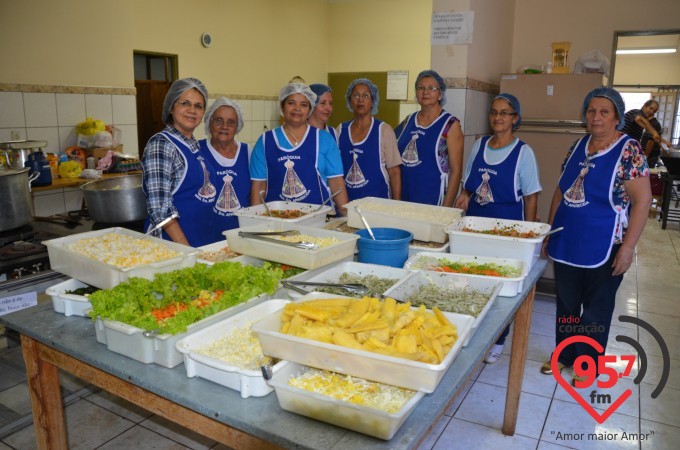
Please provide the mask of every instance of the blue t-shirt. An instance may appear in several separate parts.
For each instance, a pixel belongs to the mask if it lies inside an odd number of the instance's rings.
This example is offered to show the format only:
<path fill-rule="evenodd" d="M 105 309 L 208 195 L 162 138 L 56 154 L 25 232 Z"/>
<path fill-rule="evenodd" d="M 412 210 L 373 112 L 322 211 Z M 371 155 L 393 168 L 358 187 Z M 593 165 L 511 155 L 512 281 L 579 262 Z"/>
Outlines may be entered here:
<path fill-rule="evenodd" d="M 343 166 L 338 147 L 336 141 L 330 133 L 321 132 L 319 135 L 319 142 L 317 168 L 322 177 L 327 181 L 328 178 L 339 177 L 343 176 Z M 254 147 L 250 161 L 250 172 L 252 180 L 267 181 L 267 176 L 266 161 L 264 153 L 263 139 L 261 135 Z M 276 134 L 279 145 L 287 149 L 291 149 L 294 147 L 289 141 L 281 126 L 271 130 Z"/>

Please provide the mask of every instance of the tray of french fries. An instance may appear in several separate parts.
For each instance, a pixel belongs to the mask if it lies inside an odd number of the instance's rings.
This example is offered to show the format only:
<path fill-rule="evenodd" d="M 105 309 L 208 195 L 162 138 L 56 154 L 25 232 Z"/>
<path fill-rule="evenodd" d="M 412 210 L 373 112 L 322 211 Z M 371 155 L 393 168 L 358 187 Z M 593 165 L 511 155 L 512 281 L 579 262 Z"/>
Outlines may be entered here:
<path fill-rule="evenodd" d="M 470 333 L 475 319 L 466 315 L 416 308 L 406 303 L 398 303 L 389 298 L 383 299 L 366 297 L 359 299 L 315 292 L 304 296 L 254 323 L 252 329 L 259 339 L 264 354 L 276 358 L 423 392 L 430 393 L 434 391 Z"/>

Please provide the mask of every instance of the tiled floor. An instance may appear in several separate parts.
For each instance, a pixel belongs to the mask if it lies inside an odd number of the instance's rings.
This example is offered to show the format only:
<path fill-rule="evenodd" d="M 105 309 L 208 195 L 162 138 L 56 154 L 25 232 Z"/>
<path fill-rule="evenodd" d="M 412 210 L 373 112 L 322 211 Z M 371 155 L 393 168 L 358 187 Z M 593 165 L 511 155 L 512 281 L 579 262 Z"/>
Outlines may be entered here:
<path fill-rule="evenodd" d="M 650 219 L 637 249 L 637 261 L 625 277 L 620 289 L 607 354 L 623 355 L 635 353 L 628 344 L 614 340 L 617 335 L 626 335 L 640 342 L 647 355 L 647 368 L 641 385 L 632 382 L 639 369 L 637 365 L 631 373 L 606 392 L 615 398 L 628 388 L 633 394 L 601 425 L 597 424 L 573 398 L 552 377 L 540 374 L 538 369 L 553 349 L 555 312 L 554 298 L 536 296 L 516 433 L 513 437 L 504 436 L 501 432 L 510 347 L 509 342 L 499 363 L 482 367 L 455 403 L 439 421 L 420 449 L 483 449 L 487 448 L 557 450 L 566 448 L 587 449 L 676 449 L 680 438 L 680 306 L 677 299 L 680 286 L 680 226 L 670 222 L 667 230 L 661 230 L 658 220 Z M 70 377 L 63 377 L 62 384 L 67 395 L 66 414 L 71 449 L 183 448 L 203 449 L 224 447 L 118 399 L 102 391 L 94 391 Z M 25 383 L 20 370 L 21 353 L 16 349 L 4 354 L 0 366 L 0 419 L 30 411 Z M 638 317 L 652 324 L 667 342 L 671 358 L 668 382 L 659 396 L 653 400 L 650 395 L 659 382 L 663 368 L 662 355 L 658 345 L 647 331 L 616 319 L 621 314 Z M 0 433 L 0 450 L 13 449 L 28 450 L 36 447 L 31 423 L 25 423 L 18 431 Z M 592 388 L 579 390 L 587 400 Z M 566 368 L 562 375 L 568 380 L 572 372 Z M 599 436 L 601 440 L 592 439 L 589 433 Z M 601 412 L 605 409 L 598 405 L 595 409 Z"/>

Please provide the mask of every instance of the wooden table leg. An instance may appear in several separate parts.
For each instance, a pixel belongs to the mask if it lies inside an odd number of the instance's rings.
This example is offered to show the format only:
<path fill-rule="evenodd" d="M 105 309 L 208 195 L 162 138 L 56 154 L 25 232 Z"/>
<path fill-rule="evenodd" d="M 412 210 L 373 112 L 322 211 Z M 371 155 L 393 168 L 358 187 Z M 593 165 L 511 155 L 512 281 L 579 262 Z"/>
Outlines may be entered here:
<path fill-rule="evenodd" d="M 54 450 L 68 450 L 67 438 L 59 380 L 58 368 L 51 364 L 41 359 L 37 342 L 29 337 L 21 334 L 21 345 L 26 367 L 37 446 L 39 449 Z"/>
<path fill-rule="evenodd" d="M 514 435 L 518 414 L 519 401 L 521 392 L 528 340 L 532 315 L 533 305 L 536 287 L 534 286 L 527 296 L 518 310 L 514 318 L 514 323 L 507 392 L 506 396 L 504 420 L 502 431 L 504 435 Z"/>

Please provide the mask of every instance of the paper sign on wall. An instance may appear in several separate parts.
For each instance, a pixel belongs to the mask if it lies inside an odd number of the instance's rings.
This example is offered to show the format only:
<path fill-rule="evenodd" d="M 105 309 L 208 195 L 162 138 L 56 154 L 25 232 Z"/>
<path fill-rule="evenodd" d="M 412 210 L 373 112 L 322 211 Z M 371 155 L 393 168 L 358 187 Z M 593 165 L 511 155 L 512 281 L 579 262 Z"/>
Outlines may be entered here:
<path fill-rule="evenodd" d="M 387 100 L 407 100 L 408 84 L 408 71 L 387 71 Z"/>
<path fill-rule="evenodd" d="M 472 43 L 472 34 L 474 26 L 474 11 L 466 11 L 464 12 L 433 13 L 431 27 L 432 32 L 431 39 L 431 45 L 442 45 L 465 44 Z"/>

